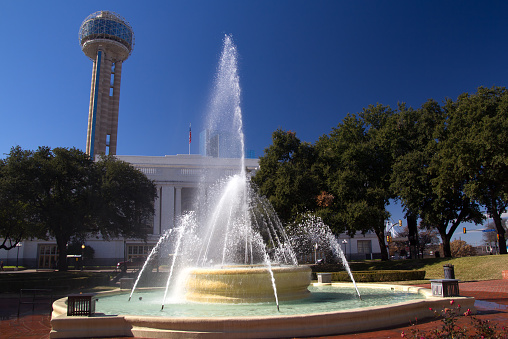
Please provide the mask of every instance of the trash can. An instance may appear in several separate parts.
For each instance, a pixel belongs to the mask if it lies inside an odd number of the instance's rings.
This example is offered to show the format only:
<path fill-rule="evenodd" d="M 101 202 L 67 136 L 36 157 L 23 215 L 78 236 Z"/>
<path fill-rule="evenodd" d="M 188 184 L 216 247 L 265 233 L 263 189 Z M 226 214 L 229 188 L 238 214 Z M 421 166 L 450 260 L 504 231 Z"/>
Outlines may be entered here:
<path fill-rule="evenodd" d="M 451 264 L 446 264 L 443 266 L 444 270 L 444 279 L 455 279 L 454 268 L 455 267 Z"/>

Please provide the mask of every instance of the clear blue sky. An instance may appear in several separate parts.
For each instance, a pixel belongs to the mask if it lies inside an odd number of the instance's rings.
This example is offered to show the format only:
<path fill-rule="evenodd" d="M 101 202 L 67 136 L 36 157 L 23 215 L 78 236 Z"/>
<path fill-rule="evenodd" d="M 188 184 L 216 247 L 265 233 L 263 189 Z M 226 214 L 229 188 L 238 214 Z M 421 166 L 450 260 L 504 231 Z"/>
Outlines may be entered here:
<path fill-rule="evenodd" d="M 302 1 L 295 0 L 257 1 L 84 1 L 0 1 L 0 28 L 2 35 L 0 98 L 1 131 L 0 136 L 0 156 L 4 157 L 15 144 L 27 149 L 35 149 L 39 146 L 85 148 L 92 63 L 81 51 L 78 41 L 79 26 L 88 15 L 99 10 L 113 10 L 128 20 L 134 29 L 136 43 L 131 57 L 123 64 L 117 153 L 124 155 L 167 155 L 188 153 L 188 126 L 192 123 L 194 136 L 190 152 L 198 153 L 198 135 L 207 106 L 224 34 L 232 34 L 238 48 L 246 145 L 260 156 L 271 141 L 271 133 L 278 128 L 295 131 L 300 139 L 312 143 L 339 123 L 347 113 L 355 113 L 370 104 L 383 103 L 395 107 L 398 101 L 417 108 L 430 97 L 440 102 L 449 97 L 454 99 L 463 92 L 474 92 L 478 86 L 505 86 L 508 78 L 508 3 L 504 1 Z M 394 221 L 402 215 L 394 209 Z"/>

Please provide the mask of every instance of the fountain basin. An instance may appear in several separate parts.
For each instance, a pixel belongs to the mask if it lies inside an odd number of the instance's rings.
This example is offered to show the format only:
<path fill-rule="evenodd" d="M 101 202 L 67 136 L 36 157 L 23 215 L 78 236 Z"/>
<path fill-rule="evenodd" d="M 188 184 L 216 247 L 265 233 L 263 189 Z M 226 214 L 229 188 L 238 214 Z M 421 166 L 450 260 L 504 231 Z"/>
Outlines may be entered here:
<path fill-rule="evenodd" d="M 217 303 L 247 303 L 270 302 L 275 301 L 273 284 L 268 268 L 261 266 L 231 266 L 224 268 L 194 268 L 189 271 L 186 283 L 186 299 L 194 302 Z M 283 266 L 271 268 L 275 281 L 279 301 L 295 300 L 308 297 L 310 293 L 307 288 L 311 281 L 311 269 L 307 266 Z"/>
<path fill-rule="evenodd" d="M 66 298 L 59 299 L 53 305 L 51 338 L 126 336 L 160 338 L 265 338 L 288 337 L 323 336 L 373 330 L 395 326 L 408 325 L 416 319 L 434 318 L 434 314 L 428 308 L 441 309 L 449 306 L 452 298 L 465 310 L 469 308 L 474 312 L 474 298 L 463 297 L 445 298 L 432 297 L 430 289 L 408 286 L 377 284 L 358 284 L 359 288 L 374 288 L 382 290 L 416 293 L 423 295 L 423 299 L 412 300 L 389 305 L 364 307 L 338 311 L 306 314 L 259 316 L 190 317 L 176 317 L 125 315 L 108 316 L 103 314 L 92 317 L 67 317 Z M 332 283 L 332 287 L 340 287 L 347 286 L 353 288 L 352 284 Z"/>

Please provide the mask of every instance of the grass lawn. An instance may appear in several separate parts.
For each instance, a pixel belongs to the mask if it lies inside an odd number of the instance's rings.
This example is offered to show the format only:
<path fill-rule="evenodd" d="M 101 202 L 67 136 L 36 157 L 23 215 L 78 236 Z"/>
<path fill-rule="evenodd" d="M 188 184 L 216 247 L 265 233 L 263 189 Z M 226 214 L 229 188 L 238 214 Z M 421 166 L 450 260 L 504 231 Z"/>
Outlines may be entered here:
<path fill-rule="evenodd" d="M 508 270 L 508 255 L 490 255 L 486 256 L 481 256 L 454 258 L 441 258 L 394 260 L 385 262 L 379 261 L 374 261 L 352 262 L 350 264 L 352 271 L 382 270 L 426 270 L 426 279 L 440 279 L 444 278 L 444 272 L 443 265 L 448 264 L 454 265 L 455 278 L 464 281 L 488 280 L 501 279 L 503 270 Z"/>

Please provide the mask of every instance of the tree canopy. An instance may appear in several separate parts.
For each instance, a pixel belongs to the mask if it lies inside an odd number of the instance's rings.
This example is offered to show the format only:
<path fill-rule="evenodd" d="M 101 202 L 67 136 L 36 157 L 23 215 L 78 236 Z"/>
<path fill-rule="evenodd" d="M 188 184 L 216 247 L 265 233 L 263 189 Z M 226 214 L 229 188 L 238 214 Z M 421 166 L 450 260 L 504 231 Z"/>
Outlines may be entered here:
<path fill-rule="evenodd" d="M 408 146 L 396 159 L 393 170 L 392 188 L 409 214 L 419 215 L 422 226 L 437 229 L 442 239 L 444 256 L 451 256 L 450 243 L 452 236 L 461 222 L 481 222 L 482 215 L 477 204 L 465 194 L 464 187 L 466 180 L 465 176 L 456 176 L 452 167 L 446 165 L 450 159 L 443 155 L 449 152 L 451 134 L 449 129 L 450 113 L 433 100 L 429 100 L 418 110 L 412 110 L 400 113 L 400 119 L 404 120 L 402 131 L 403 137 L 408 139 Z"/>
<path fill-rule="evenodd" d="M 252 179 L 258 187 L 260 194 L 267 196 L 282 221 L 289 222 L 297 215 L 304 213 L 308 210 L 315 210 L 317 203 L 316 198 L 319 194 L 321 185 L 317 173 L 317 155 L 314 147 L 307 143 L 303 143 L 296 137 L 296 133 L 279 129 L 272 133 L 272 145 L 265 149 L 265 156 L 260 159 L 260 169 Z"/>
<path fill-rule="evenodd" d="M 119 236 L 146 239 L 146 223 L 153 213 L 153 205 L 156 194 L 155 185 L 143 174 L 128 164 L 110 157 L 105 157 L 94 163 L 88 155 L 77 149 L 40 147 L 35 151 L 25 151 L 15 146 L 1 165 L 0 198 L 3 203 L 0 212 L 0 237 L 4 238 L 4 248 L 8 249 L 23 239 L 38 238 L 46 239 L 51 237 L 56 240 L 59 252 L 59 269 L 67 270 L 67 246 L 71 238 L 84 238 L 91 235 L 101 235 L 105 240 Z"/>
<path fill-rule="evenodd" d="M 6 159 L 0 160 L 0 237 L 2 241 L 0 248 L 9 250 L 15 247 L 22 240 L 36 237 L 41 238 L 46 238 L 47 234 L 41 228 L 35 214 L 35 206 L 31 205 L 29 201 L 31 194 L 31 186 L 33 182 L 29 176 L 24 174 L 22 169 L 25 168 L 33 152 L 23 150 L 19 147 L 15 147 L 11 151 L 9 155 Z"/>
<path fill-rule="evenodd" d="M 386 209 L 392 194 L 390 187 L 390 178 L 392 163 L 392 155 L 389 149 L 389 145 L 386 141 L 385 125 L 393 112 L 389 106 L 378 105 L 370 106 L 357 115 L 348 115 L 338 127 L 333 129 L 329 136 L 324 136 L 317 141 L 316 146 L 319 151 L 319 159 L 325 168 L 327 189 L 335 198 L 334 203 L 324 217 L 325 222 L 330 221 L 335 222 L 334 230 L 345 230 L 350 233 L 373 231 L 377 236 L 380 246 L 383 259 L 388 259 L 388 253 L 384 244 L 384 238 L 385 220 L 390 216 Z M 335 220 L 329 216 L 335 216 Z"/>
<path fill-rule="evenodd" d="M 485 208 L 488 216 L 493 219 L 499 239 L 500 254 L 507 254 L 505 230 L 502 224 L 501 215 L 508 210 L 508 94 L 505 88 L 496 87 L 490 88 L 480 87 L 475 94 L 461 94 L 455 102 L 449 100 L 446 106 L 449 116 L 449 123 L 450 137 L 443 153 L 443 166 L 450 168 L 451 175 L 449 180 L 464 180 L 464 193 L 467 197 Z"/>
<path fill-rule="evenodd" d="M 409 239 L 414 252 L 418 252 L 417 219 L 422 227 L 437 230 L 443 242 L 444 256 L 451 256 L 450 240 L 458 227 L 463 222 L 481 223 L 485 218 L 483 208 L 494 221 L 498 235 L 501 254 L 506 252 L 505 230 L 502 225 L 501 215 L 508 209 L 508 94 L 505 88 L 494 87 L 489 89 L 481 87 L 473 94 L 463 94 L 454 101 L 449 99 L 442 105 L 431 99 L 416 110 L 401 103 L 395 110 L 381 104 L 371 105 L 356 114 L 349 114 L 328 135 L 324 135 L 314 144 L 300 142 L 295 133 L 278 130 L 273 134 L 273 143 L 260 159 L 260 169 L 254 178 L 262 193 L 268 197 L 284 221 L 297 220 L 302 212 L 317 214 L 335 233 L 346 232 L 352 235 L 358 232 L 374 231 L 378 237 L 383 259 L 387 258 L 384 236 L 384 222 L 390 217 L 386 208 L 391 199 L 400 200 L 405 211 L 409 229 Z"/>

